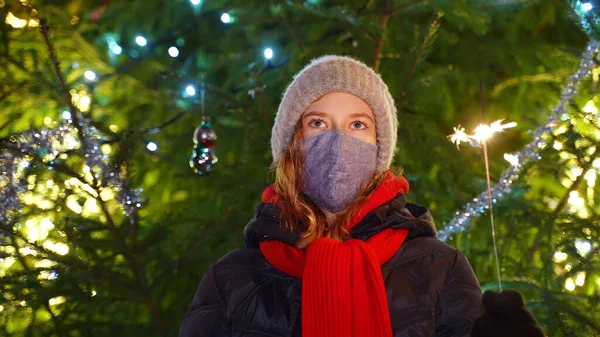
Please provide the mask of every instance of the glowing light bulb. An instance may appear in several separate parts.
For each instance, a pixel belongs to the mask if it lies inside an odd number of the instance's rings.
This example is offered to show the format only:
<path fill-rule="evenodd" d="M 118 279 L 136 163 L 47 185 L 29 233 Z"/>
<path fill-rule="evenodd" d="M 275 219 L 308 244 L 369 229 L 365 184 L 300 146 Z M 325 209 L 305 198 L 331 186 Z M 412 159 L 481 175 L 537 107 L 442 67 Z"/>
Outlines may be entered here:
<path fill-rule="evenodd" d="M 84 77 L 89 80 L 92 81 L 94 81 L 96 79 L 96 75 L 93 71 L 89 70 L 88 70 L 84 73 Z"/>
<path fill-rule="evenodd" d="M 63 296 L 60 296 L 56 297 L 49 299 L 48 304 L 52 306 L 53 306 L 64 303 L 66 300 L 67 299 Z"/>
<path fill-rule="evenodd" d="M 567 253 L 556 251 L 553 257 L 554 262 L 559 263 L 566 261 L 568 257 L 568 254 L 565 254 Z"/>
<path fill-rule="evenodd" d="M 119 46 L 119 45 L 115 45 L 111 47 L 111 51 L 116 55 L 120 55 L 122 52 L 122 47 Z"/>
<path fill-rule="evenodd" d="M 173 46 L 168 49 L 168 54 L 172 57 L 174 58 L 178 56 L 179 55 L 179 51 L 177 47 Z"/>
<path fill-rule="evenodd" d="M 274 54 L 272 49 L 270 48 L 266 48 L 264 51 L 264 55 L 266 59 L 270 59 L 273 57 L 273 53 Z"/>
<path fill-rule="evenodd" d="M 194 96 L 196 94 L 196 90 L 195 90 L 194 86 L 190 85 L 188 85 L 185 90 L 186 94 L 190 96 Z"/>
<path fill-rule="evenodd" d="M 158 145 L 157 144 L 153 142 L 149 142 L 147 145 L 147 149 L 152 152 L 156 151 L 158 149 Z"/>
<path fill-rule="evenodd" d="M 145 46 L 147 44 L 147 40 L 142 36 L 137 36 L 135 40 L 136 43 L 140 46 Z"/>
<path fill-rule="evenodd" d="M 571 191 L 569 195 L 568 202 L 571 205 L 577 208 L 585 207 L 584 206 L 585 202 L 584 199 L 579 196 L 579 192 L 577 191 Z"/>
<path fill-rule="evenodd" d="M 568 278 L 565 282 L 565 287 L 568 291 L 572 291 L 575 290 L 575 284 L 572 279 L 573 278 Z"/>
<path fill-rule="evenodd" d="M 555 141 L 553 145 L 553 148 L 556 150 L 562 150 L 563 148 L 563 144 L 561 142 Z"/>
<path fill-rule="evenodd" d="M 221 21 L 224 23 L 230 23 L 231 19 L 230 15 L 227 13 L 223 13 L 221 16 Z"/>
<path fill-rule="evenodd" d="M 595 105 L 593 101 L 594 100 L 589 100 L 586 104 L 582 109 L 583 112 L 594 114 L 597 114 L 599 110 L 598 109 Z"/>
<path fill-rule="evenodd" d="M 582 10 L 585 11 L 590 11 L 593 7 L 594 6 L 590 3 L 583 3 L 582 6 Z"/>
<path fill-rule="evenodd" d="M 590 242 L 586 240 L 577 239 L 576 241 L 575 239 L 575 247 L 577 251 L 580 255 L 585 256 L 591 251 L 592 246 Z"/>

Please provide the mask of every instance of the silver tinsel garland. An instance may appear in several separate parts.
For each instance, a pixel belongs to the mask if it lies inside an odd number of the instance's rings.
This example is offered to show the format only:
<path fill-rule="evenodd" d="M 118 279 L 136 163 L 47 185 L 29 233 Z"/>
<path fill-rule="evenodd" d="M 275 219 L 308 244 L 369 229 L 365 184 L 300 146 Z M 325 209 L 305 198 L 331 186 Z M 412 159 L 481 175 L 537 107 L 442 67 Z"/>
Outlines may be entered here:
<path fill-rule="evenodd" d="M 588 76 L 594 65 L 594 53 L 598 50 L 599 42 L 595 40 L 591 40 L 588 44 L 582 57 L 579 69 L 570 77 L 568 82 L 561 94 L 561 99 L 553 109 L 545 125 L 538 128 L 533 134 L 533 140 L 521 151 L 514 154 L 518 161 L 504 172 L 496 185 L 492 187 L 492 201 L 495 202 L 511 191 L 513 182 L 518 178 L 524 164 L 530 161 L 539 159 L 539 150 L 543 145 L 542 135 L 552 133 L 557 125 L 561 114 L 569 102 L 577 93 L 577 86 L 580 81 Z M 453 219 L 447 223 L 444 229 L 439 230 L 437 234 L 440 240 L 444 241 L 451 237 L 452 234 L 466 231 L 470 226 L 471 220 L 486 212 L 489 208 L 489 200 L 487 188 L 470 202 L 463 206 L 463 210 L 457 211 Z"/>
<path fill-rule="evenodd" d="M 51 169 L 53 162 L 60 153 L 60 148 L 70 148 L 73 144 L 67 144 L 67 140 L 76 130 L 70 120 L 54 128 L 44 128 L 38 131 L 30 130 L 10 136 L 8 140 L 1 143 L 0 154 L 0 224 L 8 225 L 15 214 L 21 211 L 22 205 L 19 200 L 20 193 L 26 191 L 27 179 L 26 170 L 32 160 L 36 157 L 45 162 Z M 84 138 L 78 140 L 80 146 L 79 150 L 83 152 L 86 165 L 91 169 L 96 181 L 96 187 L 110 187 L 118 191 L 119 201 L 123 205 L 124 213 L 131 217 L 141 205 L 141 189 L 130 190 L 116 168 L 109 164 L 108 156 L 102 153 L 100 147 L 102 138 L 95 127 L 89 126 L 89 122 L 80 117 L 79 134 Z"/>

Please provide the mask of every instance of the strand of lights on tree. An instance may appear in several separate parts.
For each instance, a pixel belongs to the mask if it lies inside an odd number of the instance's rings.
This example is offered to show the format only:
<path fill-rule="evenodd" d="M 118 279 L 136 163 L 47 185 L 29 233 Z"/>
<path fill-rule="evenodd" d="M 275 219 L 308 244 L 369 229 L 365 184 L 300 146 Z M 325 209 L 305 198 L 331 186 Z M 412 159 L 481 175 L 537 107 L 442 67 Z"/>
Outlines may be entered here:
<path fill-rule="evenodd" d="M 170 57 L 176 58 L 179 54 L 179 49 L 176 47 L 175 46 L 171 46 L 168 50 L 168 53 Z"/>
<path fill-rule="evenodd" d="M 229 14 L 227 13 L 223 13 L 221 16 L 221 21 L 226 24 L 231 22 L 231 18 Z"/>
<path fill-rule="evenodd" d="M 565 88 L 561 94 L 560 100 L 554 108 L 545 125 L 538 128 L 533 134 L 533 141 L 526 145 L 522 151 L 515 153 L 513 158 L 517 158 L 509 168 L 503 172 L 498 182 L 492 189 L 492 194 L 493 202 L 510 192 L 513 181 L 517 179 L 524 164 L 529 161 L 539 159 L 538 151 L 544 143 L 542 136 L 551 132 L 555 129 L 560 116 L 563 111 L 567 106 L 569 101 L 577 94 L 576 88 L 579 82 L 589 74 L 594 65 L 593 56 L 599 47 L 599 42 L 595 40 L 591 40 L 587 46 L 581 60 L 579 69 L 570 77 Z M 489 209 L 488 202 L 488 190 L 482 192 L 470 202 L 464 205 L 460 211 L 457 211 L 453 219 L 447 223 L 444 229 L 438 231 L 438 237 L 444 241 L 451 237 L 452 234 L 466 231 L 470 227 L 470 223 L 472 219 L 479 216 L 484 213 Z"/>
<path fill-rule="evenodd" d="M 274 54 L 273 50 L 270 48 L 266 48 L 264 51 L 264 57 L 268 60 L 272 59 Z"/>

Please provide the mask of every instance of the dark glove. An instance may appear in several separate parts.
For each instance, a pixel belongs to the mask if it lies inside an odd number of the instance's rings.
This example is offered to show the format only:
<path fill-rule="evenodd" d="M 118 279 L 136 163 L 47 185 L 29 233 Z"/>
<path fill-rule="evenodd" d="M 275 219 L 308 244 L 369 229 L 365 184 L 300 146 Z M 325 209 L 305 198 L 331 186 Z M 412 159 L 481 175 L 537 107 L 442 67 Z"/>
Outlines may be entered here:
<path fill-rule="evenodd" d="M 506 290 L 500 293 L 492 291 L 486 291 L 483 295 L 482 300 L 485 311 L 473 324 L 471 337 L 544 337 L 544 334 L 536 322 L 532 314 L 526 308 L 522 297 L 520 293 L 514 290 Z"/>

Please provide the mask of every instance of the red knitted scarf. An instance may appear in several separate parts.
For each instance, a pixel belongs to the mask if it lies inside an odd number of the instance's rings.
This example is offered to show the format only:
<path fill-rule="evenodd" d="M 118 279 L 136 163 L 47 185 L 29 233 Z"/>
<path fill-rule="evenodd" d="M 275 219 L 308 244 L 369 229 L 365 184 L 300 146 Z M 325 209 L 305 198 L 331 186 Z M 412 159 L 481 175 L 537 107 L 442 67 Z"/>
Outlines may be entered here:
<path fill-rule="evenodd" d="M 266 260 L 282 272 L 302 280 L 302 337 L 366 337 L 392 337 L 392 331 L 387 298 L 380 266 L 394 256 L 408 235 L 408 230 L 396 230 L 388 228 L 366 240 L 350 239 L 343 243 L 329 238 L 320 238 L 310 243 L 306 249 L 301 250 L 280 241 L 264 241 L 260 243 L 260 248 Z M 394 177 L 389 171 L 380 185 L 348 226 L 349 230 L 363 219 L 365 215 L 394 198 L 398 193 L 408 193 L 409 187 L 408 182 L 403 177 Z M 263 202 L 272 202 L 277 203 L 272 185 L 263 192 Z"/>

